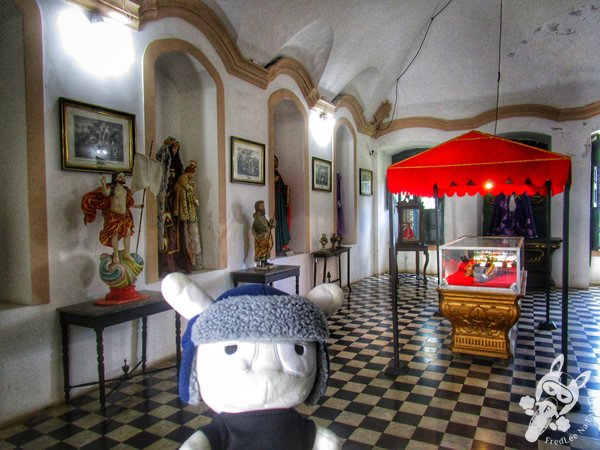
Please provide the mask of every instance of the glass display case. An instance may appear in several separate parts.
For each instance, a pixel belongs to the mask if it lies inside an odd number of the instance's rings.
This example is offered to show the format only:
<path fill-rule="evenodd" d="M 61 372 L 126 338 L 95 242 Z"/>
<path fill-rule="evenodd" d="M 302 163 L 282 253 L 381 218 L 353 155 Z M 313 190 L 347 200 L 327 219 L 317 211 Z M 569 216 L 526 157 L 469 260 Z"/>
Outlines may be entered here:
<path fill-rule="evenodd" d="M 521 285 L 523 281 L 524 241 L 523 237 L 464 237 L 440 247 L 441 259 L 441 279 L 440 288 L 451 289 L 513 293 L 521 293 Z"/>
<path fill-rule="evenodd" d="M 423 214 L 423 207 L 421 202 L 413 198 L 400 200 L 397 205 L 398 221 L 398 234 L 397 245 L 412 245 L 423 241 L 423 222 L 422 218 Z"/>

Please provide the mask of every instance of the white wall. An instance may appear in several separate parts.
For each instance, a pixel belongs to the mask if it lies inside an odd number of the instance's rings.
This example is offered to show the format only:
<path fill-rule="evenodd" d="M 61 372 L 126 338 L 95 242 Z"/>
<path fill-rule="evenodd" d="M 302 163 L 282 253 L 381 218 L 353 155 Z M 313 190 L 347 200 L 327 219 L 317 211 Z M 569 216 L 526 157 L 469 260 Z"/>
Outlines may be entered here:
<path fill-rule="evenodd" d="M 278 76 L 265 91 L 230 75 L 207 39 L 191 25 L 178 19 L 166 19 L 148 24 L 138 32 L 131 31 L 135 55 L 131 68 L 117 78 L 100 78 L 82 68 L 63 48 L 57 22 L 60 13 L 67 8 L 75 8 L 71 3 L 55 0 L 39 0 L 43 24 L 45 128 L 46 163 L 50 288 L 50 304 L 32 307 L 0 305 L 0 424 L 63 399 L 63 377 L 57 308 L 103 297 L 108 291 L 97 275 L 100 254 L 108 250 L 97 241 L 103 220 L 84 226 L 80 204 L 82 196 L 99 185 L 100 174 L 61 171 L 60 159 L 59 96 L 134 114 L 136 118 L 136 142 L 140 151 L 144 142 L 143 55 L 147 46 L 155 40 L 175 37 L 189 42 L 207 57 L 223 81 L 225 96 L 226 172 L 218 175 L 226 178 L 226 227 L 208 231 L 209 237 L 227 233 L 227 269 L 207 271 L 193 276 L 215 298 L 232 285 L 228 272 L 253 265 L 253 243 L 250 230 L 254 201 L 259 198 L 268 200 L 268 186 L 257 186 L 229 182 L 230 135 L 262 143 L 268 143 L 268 98 L 275 90 L 286 89 L 292 92 L 305 104 L 300 89 L 289 76 Z M 163 90 L 158 93 L 157 139 L 163 139 L 168 135 L 195 142 L 195 131 L 188 129 L 178 121 L 178 117 L 191 117 L 195 114 L 202 126 L 213 129 L 216 118 L 203 113 L 215 110 L 214 94 L 203 88 L 201 112 L 190 111 L 189 100 L 157 72 Z M 134 364 L 140 351 L 137 324 L 127 323 L 108 328 L 104 332 L 106 377 L 120 375 L 123 358 Z M 374 196 L 359 204 L 359 227 L 365 237 L 352 250 L 352 280 L 360 279 L 377 272 L 372 255 L 377 254 L 377 238 L 372 231 Z M 71 327 L 71 383 L 76 384 L 97 379 L 95 334 L 90 329 Z M 310 231 L 310 242 L 305 244 L 311 251 L 317 248 L 321 233 L 331 233 L 334 227 L 332 193 L 309 191 L 310 211 L 304 211 Z M 174 355 L 174 313 L 168 312 L 149 318 L 148 357 L 151 363 Z M 199 148 L 183 147 L 186 162 L 194 156 L 216 172 L 217 148 L 215 135 L 206 132 Z M 303 295 L 312 287 L 312 259 L 309 254 L 300 252 L 294 256 L 278 259 L 276 263 L 301 265 L 300 291 Z M 332 143 L 320 145 L 310 136 L 308 162 L 312 156 L 332 160 Z M 143 272 L 136 284 L 138 290 L 159 290 L 159 283 L 147 283 Z M 24 186 L 16 182 L 6 190 L 8 197 L 15 199 Z M 294 279 L 275 282 L 276 287 L 293 293 Z M 201 201 L 216 201 L 216 185 L 211 184 L 205 194 Z M 3 145 L 2 155 L 5 162 L 15 149 Z M 143 235 L 137 252 L 146 255 L 145 240 Z M 24 142 L 15 141 L 14 146 L 24 153 Z M 365 144 L 359 144 L 359 153 L 367 154 Z M 284 167 L 287 179 L 295 167 Z M 140 232 L 144 233 L 146 221 L 155 218 L 145 218 Z M 139 212 L 135 209 L 134 218 L 137 226 Z M 173 115 L 160 115 L 160 111 L 171 111 Z M 11 77 L 3 72 L 1 82 Z M 266 170 L 272 170 L 271 162 L 267 161 Z M 141 192 L 136 194 L 136 201 L 141 201 Z"/>
<path fill-rule="evenodd" d="M 226 177 L 226 228 L 218 231 L 227 235 L 227 270 L 208 271 L 194 276 L 210 295 L 217 296 L 231 286 L 229 271 L 252 265 L 253 250 L 250 230 L 254 200 L 268 197 L 268 186 L 253 186 L 229 182 L 229 137 L 233 135 L 261 143 L 268 143 L 268 98 L 277 89 L 288 89 L 304 102 L 301 92 L 289 76 L 278 76 L 265 91 L 230 75 L 208 40 L 191 25 L 178 19 L 166 19 L 148 24 L 139 32 L 130 31 L 134 44 L 135 55 L 132 67 L 117 79 L 99 78 L 87 72 L 63 50 L 56 18 L 62 10 L 75 6 L 59 0 L 39 0 L 43 24 L 46 149 L 46 165 L 47 197 L 50 286 L 50 304 L 33 307 L 0 306 L 0 423 L 62 400 L 62 379 L 60 333 L 56 308 L 104 296 L 107 290 L 97 275 L 99 254 L 107 250 L 98 243 L 101 220 L 84 227 L 80 205 L 82 195 L 98 186 L 98 174 L 61 171 L 58 97 L 65 97 L 136 114 L 136 139 L 139 145 L 144 142 L 142 56 L 148 45 L 155 40 L 174 37 L 188 41 L 207 57 L 223 81 L 225 96 L 226 173 L 219 176 Z M 376 141 L 362 134 L 357 135 L 356 168 L 373 169 L 375 180 L 373 197 L 359 197 L 357 204 L 358 224 L 357 242 L 352 247 L 351 279 L 355 281 L 375 273 L 386 272 L 388 265 L 388 216 L 385 207 L 385 171 L 390 163 L 388 149 L 440 143 L 462 133 L 423 129 L 408 129 L 389 134 Z M 530 131 L 552 135 L 552 150 L 572 156 L 573 164 L 573 187 L 571 192 L 570 269 L 569 283 L 576 288 L 588 286 L 589 160 L 584 145 L 591 133 L 600 128 L 600 117 L 580 122 L 557 122 L 533 118 L 515 118 L 499 122 L 498 132 Z M 96 379 L 95 340 L 93 331 L 74 327 L 71 333 L 72 383 Z M 140 350 L 129 342 L 134 334 L 131 323 L 108 328 L 105 333 L 106 371 L 109 377 L 118 374 L 124 358 L 133 359 Z M 310 250 L 319 248 L 318 240 L 322 233 L 331 234 L 334 225 L 332 193 L 309 191 Z M 448 217 L 455 217 L 457 222 L 446 220 L 446 240 L 478 231 L 479 213 L 473 199 L 450 199 L 447 205 Z M 173 313 L 163 313 L 149 319 L 148 357 L 152 362 L 173 355 Z M 301 253 L 280 261 L 301 266 L 300 292 L 305 294 L 312 285 L 312 261 L 309 254 Z M 332 143 L 322 145 L 309 135 L 308 165 L 312 156 L 332 160 Z M 554 198 L 552 213 L 553 234 L 559 237 L 562 232 L 562 194 Z M 158 117 L 160 130 L 173 136 L 184 131 L 175 124 Z M 159 283 L 147 284 L 143 273 L 137 284 L 138 289 L 159 290 Z M 553 276 L 560 283 L 560 251 L 555 252 Z M 276 287 L 292 292 L 294 281 L 290 279 L 275 283 Z M 209 139 L 205 151 L 216 162 L 216 148 Z M 346 108 L 336 112 L 336 118 L 344 117 L 354 123 Z M 2 158 L 5 162 L 14 148 L 3 145 Z M 18 183 L 7 188 L 8 193 L 17 195 Z M 139 253 L 145 255 L 145 241 L 141 240 Z M 494 130 L 491 123 L 480 130 L 486 132 Z M 23 148 L 24 142 L 15 141 L 13 145 Z M 2 71 L 3 82 L 10 76 Z"/>

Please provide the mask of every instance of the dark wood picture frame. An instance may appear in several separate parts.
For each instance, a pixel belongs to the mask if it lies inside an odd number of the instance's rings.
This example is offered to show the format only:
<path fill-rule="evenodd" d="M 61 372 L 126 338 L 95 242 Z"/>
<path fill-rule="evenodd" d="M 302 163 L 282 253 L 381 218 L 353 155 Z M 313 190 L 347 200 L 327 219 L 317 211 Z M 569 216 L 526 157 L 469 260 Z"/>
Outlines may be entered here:
<path fill-rule="evenodd" d="M 359 191 L 360 195 L 367 196 L 373 196 L 373 173 L 371 170 L 359 168 L 359 185 L 360 189 Z"/>
<path fill-rule="evenodd" d="M 135 115 L 128 113 L 68 99 L 59 98 L 62 157 L 62 170 L 97 172 L 106 172 L 121 171 L 127 174 L 132 174 L 135 149 Z"/>
<path fill-rule="evenodd" d="M 331 161 L 326 160 L 316 157 L 312 157 L 312 190 L 319 191 L 332 192 L 332 165 Z"/>
<path fill-rule="evenodd" d="M 233 136 L 231 138 L 231 159 L 230 163 L 231 169 L 231 183 L 245 183 L 263 185 L 265 184 L 265 144 L 251 141 Z"/>
<path fill-rule="evenodd" d="M 406 202 L 398 202 L 397 206 L 398 222 L 398 232 L 397 245 L 411 245 L 417 243 L 421 243 L 423 240 L 423 207 L 421 202 L 416 199 Z"/>

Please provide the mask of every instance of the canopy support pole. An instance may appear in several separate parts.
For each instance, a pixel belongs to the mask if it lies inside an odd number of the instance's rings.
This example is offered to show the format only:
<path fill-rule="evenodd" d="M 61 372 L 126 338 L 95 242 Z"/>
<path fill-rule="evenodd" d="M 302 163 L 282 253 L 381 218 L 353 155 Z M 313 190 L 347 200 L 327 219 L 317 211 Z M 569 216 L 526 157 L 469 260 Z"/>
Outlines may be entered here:
<path fill-rule="evenodd" d="M 435 204 L 435 217 L 436 239 L 436 261 L 437 279 L 437 283 L 438 287 L 441 286 L 440 271 L 441 264 L 439 250 L 440 245 L 441 241 L 440 232 L 440 203 L 438 193 L 439 193 L 437 184 L 434 184 L 433 188 L 433 192 Z M 440 316 L 442 315 L 440 306 L 441 300 L 441 294 L 438 290 L 438 308 L 437 315 Z"/>
<path fill-rule="evenodd" d="M 392 193 L 388 190 L 386 194 L 387 196 L 389 209 L 389 267 L 391 287 L 392 302 L 393 336 L 393 349 L 394 357 L 388 366 L 385 370 L 386 375 L 395 377 L 401 375 L 408 373 L 408 363 L 399 361 L 399 330 L 397 300 L 398 276 L 396 257 L 396 250 L 394 230 L 394 206 Z"/>
<path fill-rule="evenodd" d="M 438 286 L 440 285 L 440 261 L 438 253 L 439 253 L 439 248 L 441 240 L 440 237 L 440 203 L 438 195 L 438 187 L 435 183 L 433 187 L 433 192 L 435 204 L 435 216 L 436 238 L 436 258 Z"/>
<path fill-rule="evenodd" d="M 561 352 L 564 357 L 564 364 L 561 370 L 564 374 L 568 374 L 568 312 L 569 304 L 568 298 L 569 278 L 569 214 L 569 199 L 571 180 L 571 175 L 569 171 L 568 179 L 565 185 L 563 201 L 563 239 L 562 270 L 562 319 L 561 317 L 562 337 Z"/>
<path fill-rule="evenodd" d="M 543 330 L 550 331 L 558 329 L 552 320 L 550 318 L 550 292 L 551 288 L 550 283 L 552 267 L 551 256 L 551 209 L 552 188 L 552 184 L 551 180 L 547 180 L 546 183 L 547 190 L 546 197 L 546 221 L 547 225 L 546 232 L 546 239 L 544 251 L 544 255 L 546 267 L 545 287 L 546 295 L 546 320 L 538 326 L 538 330 Z"/>

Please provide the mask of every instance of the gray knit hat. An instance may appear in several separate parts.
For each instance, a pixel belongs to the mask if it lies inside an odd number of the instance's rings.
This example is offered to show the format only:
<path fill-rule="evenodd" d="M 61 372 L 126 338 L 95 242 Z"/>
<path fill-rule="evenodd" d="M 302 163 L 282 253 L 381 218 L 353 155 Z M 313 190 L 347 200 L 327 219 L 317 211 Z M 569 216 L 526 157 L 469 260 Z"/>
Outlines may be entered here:
<path fill-rule="evenodd" d="M 245 291 L 239 288 L 231 290 L 243 295 L 223 296 L 188 324 L 189 343 L 196 347 L 200 344 L 235 340 L 260 342 L 281 341 L 301 341 L 317 343 L 317 373 L 314 385 L 305 403 L 314 405 L 324 393 L 326 388 L 329 370 L 329 362 L 326 343 L 328 338 L 327 321 L 320 309 L 302 296 L 290 295 L 268 286 L 262 286 L 263 293 L 256 295 L 241 294 Z M 180 379 L 180 391 L 187 386 L 187 403 L 196 404 L 200 399 L 193 361 L 188 361 L 191 370 Z"/>

